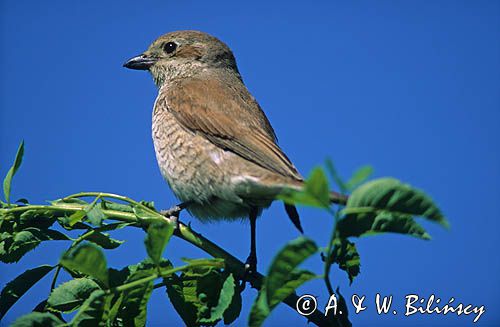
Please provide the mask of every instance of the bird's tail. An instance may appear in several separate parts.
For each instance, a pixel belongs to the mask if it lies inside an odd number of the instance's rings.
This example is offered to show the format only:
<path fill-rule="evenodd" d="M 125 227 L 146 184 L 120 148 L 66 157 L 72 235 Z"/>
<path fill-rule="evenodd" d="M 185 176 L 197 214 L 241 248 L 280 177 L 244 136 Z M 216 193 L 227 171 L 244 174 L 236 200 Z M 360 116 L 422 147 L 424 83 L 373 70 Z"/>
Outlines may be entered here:
<path fill-rule="evenodd" d="M 300 218 L 297 210 L 295 206 L 290 204 L 284 203 L 285 210 L 287 214 L 291 221 L 294 225 L 302 234 L 304 233 L 303 229 L 301 225 Z"/>

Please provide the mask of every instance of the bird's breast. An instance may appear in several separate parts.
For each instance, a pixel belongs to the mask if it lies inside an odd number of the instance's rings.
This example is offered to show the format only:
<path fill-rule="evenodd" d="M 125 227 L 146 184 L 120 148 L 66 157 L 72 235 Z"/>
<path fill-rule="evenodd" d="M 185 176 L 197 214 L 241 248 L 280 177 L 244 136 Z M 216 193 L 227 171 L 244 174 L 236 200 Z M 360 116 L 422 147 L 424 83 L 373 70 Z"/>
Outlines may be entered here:
<path fill-rule="evenodd" d="M 259 181 L 265 176 L 265 170 L 231 152 L 221 149 L 202 136 L 183 127 L 169 110 L 167 100 L 160 94 L 153 109 L 152 130 L 152 136 L 157 160 L 161 173 L 168 183 L 175 195 L 182 201 L 194 201 L 199 203 L 189 210 L 199 218 L 235 218 L 244 216 L 248 214 L 249 206 L 256 204 L 248 202 L 249 197 L 259 198 L 262 191 L 267 192 L 259 185 Z M 267 199 L 258 203 L 260 207 L 266 207 L 273 201 Z"/>
<path fill-rule="evenodd" d="M 156 155 L 159 167 L 162 174 L 169 184 L 174 192 L 181 200 L 186 201 L 197 198 L 203 201 L 208 199 L 209 193 L 206 186 L 215 178 L 221 178 L 210 162 L 205 154 L 207 145 L 203 144 L 194 134 L 186 130 L 176 121 L 175 117 L 162 106 L 158 101 L 153 114 L 153 122 L 152 133 Z"/>

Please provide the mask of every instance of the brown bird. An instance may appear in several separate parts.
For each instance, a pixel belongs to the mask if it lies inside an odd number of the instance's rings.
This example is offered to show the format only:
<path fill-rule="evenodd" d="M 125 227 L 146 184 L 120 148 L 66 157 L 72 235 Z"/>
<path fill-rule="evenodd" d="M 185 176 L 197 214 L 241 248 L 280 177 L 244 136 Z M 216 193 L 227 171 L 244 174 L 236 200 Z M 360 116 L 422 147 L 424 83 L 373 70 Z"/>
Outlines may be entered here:
<path fill-rule="evenodd" d="M 255 273 L 257 264 L 255 238 L 256 219 L 284 188 L 301 189 L 304 183 L 303 178 L 278 145 L 275 133 L 269 121 L 259 105 L 247 89 L 238 70 L 234 56 L 228 46 L 213 36 L 197 31 L 178 31 L 163 35 L 153 42 L 145 52 L 127 61 L 123 67 L 140 70 L 149 70 L 159 90 L 153 109 L 152 134 L 157 160 L 162 174 L 177 197 L 186 204 L 187 210 L 194 216 L 203 221 L 220 220 L 235 220 L 248 216 L 251 226 L 251 248 L 247 263 L 248 273 Z M 296 227 L 303 232 L 295 206 L 285 204 L 286 212 Z M 339 198 L 339 194 L 331 193 L 334 200 Z"/>

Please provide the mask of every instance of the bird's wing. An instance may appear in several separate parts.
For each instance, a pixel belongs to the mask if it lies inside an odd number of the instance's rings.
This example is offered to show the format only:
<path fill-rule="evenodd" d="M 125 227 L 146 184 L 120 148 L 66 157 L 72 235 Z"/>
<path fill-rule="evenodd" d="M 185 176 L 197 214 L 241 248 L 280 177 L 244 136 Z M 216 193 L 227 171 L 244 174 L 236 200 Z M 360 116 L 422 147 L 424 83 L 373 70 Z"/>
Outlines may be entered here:
<path fill-rule="evenodd" d="M 293 165 L 276 143 L 276 138 L 273 130 L 267 118 L 258 104 L 245 87 L 239 80 L 235 83 L 225 83 L 215 79 L 200 79 L 192 78 L 183 80 L 168 87 L 166 91 L 167 108 L 184 128 L 201 135 L 220 148 L 231 151 L 241 157 L 278 174 L 298 180 L 302 180 L 301 176 Z"/>

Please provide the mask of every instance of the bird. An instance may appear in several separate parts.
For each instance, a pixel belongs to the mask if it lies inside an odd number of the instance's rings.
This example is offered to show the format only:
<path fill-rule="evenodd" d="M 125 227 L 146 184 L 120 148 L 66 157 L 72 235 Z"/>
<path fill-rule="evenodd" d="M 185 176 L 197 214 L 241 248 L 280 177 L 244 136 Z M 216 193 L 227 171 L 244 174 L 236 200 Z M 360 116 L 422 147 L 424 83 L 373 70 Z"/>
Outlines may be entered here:
<path fill-rule="evenodd" d="M 232 51 L 225 43 L 208 33 L 192 30 L 169 32 L 159 37 L 142 53 L 126 61 L 123 66 L 130 69 L 149 71 L 158 89 L 158 94 L 153 106 L 152 121 L 152 135 L 157 162 L 162 175 L 175 195 L 191 215 L 204 222 L 227 220 L 231 221 L 246 219 L 250 220 L 250 252 L 245 267 L 249 274 L 257 272 L 256 234 L 256 220 L 284 189 L 301 190 L 304 186 L 304 179 L 278 144 L 275 132 L 263 110 L 244 84 Z M 296 206 L 284 203 L 285 211 L 297 229 L 303 233 Z M 344 201 L 342 195 L 332 192 L 332 201 Z"/>

